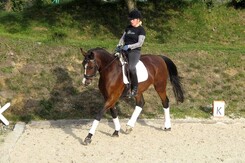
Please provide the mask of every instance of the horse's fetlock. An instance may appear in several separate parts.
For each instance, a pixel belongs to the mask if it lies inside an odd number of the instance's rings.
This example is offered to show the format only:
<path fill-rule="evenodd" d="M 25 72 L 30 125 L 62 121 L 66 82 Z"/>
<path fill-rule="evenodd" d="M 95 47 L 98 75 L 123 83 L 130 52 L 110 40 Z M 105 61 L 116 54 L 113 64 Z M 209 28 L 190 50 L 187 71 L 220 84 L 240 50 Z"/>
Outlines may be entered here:
<path fill-rule="evenodd" d="M 119 131 L 116 131 L 116 129 L 112 135 L 112 137 L 119 137 Z"/>
<path fill-rule="evenodd" d="M 133 130 L 133 127 L 127 125 L 126 128 L 125 132 L 126 134 L 130 134 Z"/>
<path fill-rule="evenodd" d="M 88 137 L 86 137 L 83 143 L 83 145 L 89 145 L 92 141 L 92 139 Z"/>

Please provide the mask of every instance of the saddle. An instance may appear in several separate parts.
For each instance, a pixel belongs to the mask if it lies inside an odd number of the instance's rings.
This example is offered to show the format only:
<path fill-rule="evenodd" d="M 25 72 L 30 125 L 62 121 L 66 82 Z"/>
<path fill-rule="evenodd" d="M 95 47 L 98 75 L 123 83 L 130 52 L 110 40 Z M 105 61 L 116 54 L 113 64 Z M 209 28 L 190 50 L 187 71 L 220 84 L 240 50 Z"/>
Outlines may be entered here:
<path fill-rule="evenodd" d="M 120 63 L 121 61 L 123 76 L 123 81 L 126 86 L 126 87 L 127 90 L 124 91 L 128 91 L 128 89 L 130 89 L 131 82 L 129 72 L 128 61 L 126 55 L 123 53 L 117 53 L 119 54 L 115 56 L 118 56 Z M 143 62 L 141 61 L 139 61 L 136 66 L 136 70 L 138 81 L 138 83 L 146 81 L 148 78 L 148 72 Z"/>

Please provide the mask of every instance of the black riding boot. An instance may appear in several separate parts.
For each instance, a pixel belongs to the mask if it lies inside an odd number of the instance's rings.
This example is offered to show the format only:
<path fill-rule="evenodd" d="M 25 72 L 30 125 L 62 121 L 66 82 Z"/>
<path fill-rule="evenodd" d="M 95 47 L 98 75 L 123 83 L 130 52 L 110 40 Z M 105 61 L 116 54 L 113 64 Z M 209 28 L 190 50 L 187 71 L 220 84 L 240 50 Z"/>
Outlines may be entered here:
<path fill-rule="evenodd" d="M 129 98 L 134 97 L 137 95 L 138 87 L 138 81 L 137 74 L 135 73 L 133 74 L 131 74 L 131 93 L 129 97 Z"/>
<path fill-rule="evenodd" d="M 129 97 L 135 97 L 137 95 L 138 87 L 139 86 L 134 86 L 131 91 L 131 96 Z"/>

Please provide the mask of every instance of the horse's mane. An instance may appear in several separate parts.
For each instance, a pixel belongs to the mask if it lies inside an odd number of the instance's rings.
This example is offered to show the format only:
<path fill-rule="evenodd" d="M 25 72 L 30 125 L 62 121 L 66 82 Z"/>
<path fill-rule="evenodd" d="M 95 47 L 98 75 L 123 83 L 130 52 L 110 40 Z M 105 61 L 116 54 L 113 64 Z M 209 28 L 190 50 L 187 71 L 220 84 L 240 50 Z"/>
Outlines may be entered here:
<path fill-rule="evenodd" d="M 97 48 L 93 48 L 89 50 L 88 51 L 89 55 L 92 51 L 103 50 L 104 51 L 106 49 L 99 47 L 95 47 Z"/>
<path fill-rule="evenodd" d="M 100 55 L 108 55 L 112 56 L 112 54 L 108 52 L 108 51 L 103 48 L 99 47 L 95 47 L 97 48 L 93 48 L 89 50 L 88 49 L 88 53 L 87 51 L 88 55 L 89 55 L 95 51 L 98 51 L 96 52 L 100 53 Z"/>
<path fill-rule="evenodd" d="M 95 47 L 97 48 L 93 48 L 87 51 L 87 56 L 85 57 L 91 58 L 91 59 L 95 57 L 96 58 L 100 60 L 102 62 L 106 64 L 107 64 L 113 60 L 115 58 L 113 54 L 109 53 L 108 51 L 103 48 L 99 47 Z"/>
<path fill-rule="evenodd" d="M 89 50 L 88 49 L 88 53 L 90 53 L 94 51 L 101 51 L 111 54 L 109 52 L 104 49 L 106 48 L 99 47 L 95 47 L 97 48 L 93 48 Z"/>

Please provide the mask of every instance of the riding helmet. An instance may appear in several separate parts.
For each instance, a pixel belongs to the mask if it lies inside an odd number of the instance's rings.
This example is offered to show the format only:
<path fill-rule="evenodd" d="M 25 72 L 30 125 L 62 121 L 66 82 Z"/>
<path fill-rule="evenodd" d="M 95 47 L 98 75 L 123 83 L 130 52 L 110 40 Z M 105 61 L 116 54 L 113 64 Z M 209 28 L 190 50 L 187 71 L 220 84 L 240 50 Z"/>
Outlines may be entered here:
<path fill-rule="evenodd" d="M 141 19 L 142 17 L 141 12 L 139 10 L 135 9 L 133 10 L 129 13 L 129 19 Z"/>

